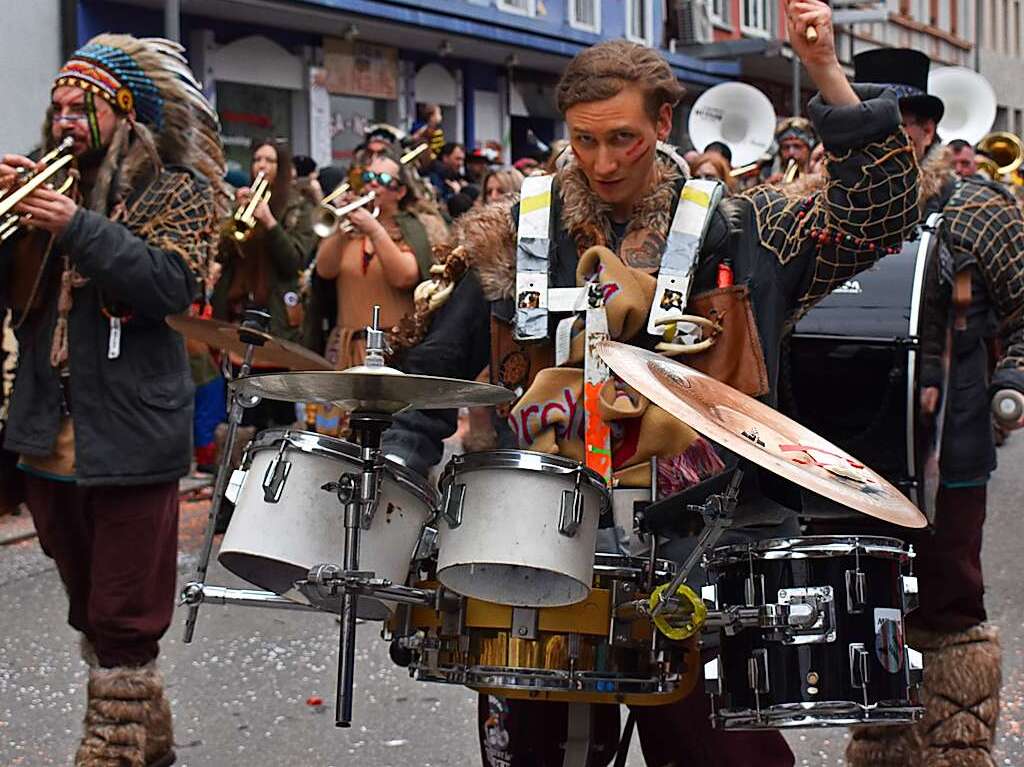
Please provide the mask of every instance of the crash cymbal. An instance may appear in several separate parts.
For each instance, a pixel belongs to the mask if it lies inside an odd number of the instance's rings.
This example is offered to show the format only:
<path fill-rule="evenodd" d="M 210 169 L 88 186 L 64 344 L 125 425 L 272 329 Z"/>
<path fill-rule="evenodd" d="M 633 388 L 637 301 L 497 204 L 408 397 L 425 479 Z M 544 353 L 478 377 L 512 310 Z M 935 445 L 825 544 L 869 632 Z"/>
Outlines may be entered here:
<path fill-rule="evenodd" d="M 652 352 L 606 340 L 598 345 L 598 354 L 619 378 L 656 404 L 698 432 L 747 459 L 803 487 L 873 517 L 905 527 L 924 527 L 927 519 L 902 493 L 876 473 L 838 447 L 764 404 L 692 368 Z"/>
<path fill-rule="evenodd" d="M 173 315 L 166 318 L 167 323 L 187 339 L 204 343 L 217 350 L 229 353 L 236 364 L 240 364 L 246 352 L 246 344 L 239 338 L 240 326 L 216 320 L 199 318 L 186 315 Z M 268 333 L 247 329 L 242 332 L 261 338 L 265 344 L 255 349 L 253 364 L 259 367 L 275 367 L 293 370 L 330 370 L 334 368 L 328 360 L 298 344 L 274 337 Z"/>
<path fill-rule="evenodd" d="M 334 404 L 348 410 L 393 414 L 404 410 L 441 409 L 502 404 L 513 397 L 513 393 L 504 387 L 458 379 L 405 374 L 392 368 L 355 367 L 342 371 L 319 371 L 253 375 L 234 382 L 232 387 L 244 394 L 259 396 L 266 399 L 294 402 L 318 402 Z"/>

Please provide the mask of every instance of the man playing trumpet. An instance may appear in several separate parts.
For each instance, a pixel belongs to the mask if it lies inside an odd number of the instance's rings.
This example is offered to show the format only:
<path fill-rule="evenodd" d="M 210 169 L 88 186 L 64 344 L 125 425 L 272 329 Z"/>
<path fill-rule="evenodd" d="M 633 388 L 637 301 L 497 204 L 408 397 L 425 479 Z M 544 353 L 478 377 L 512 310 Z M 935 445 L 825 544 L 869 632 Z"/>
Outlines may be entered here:
<path fill-rule="evenodd" d="M 178 479 L 190 471 L 193 385 L 182 338 L 163 322 L 166 315 L 185 312 L 200 291 L 216 223 L 214 191 L 197 170 L 218 182 L 225 170 L 215 114 L 188 70 L 181 47 L 168 41 L 102 34 L 77 51 L 56 76 L 44 130 L 50 147 L 70 136 L 79 182 L 72 197 L 42 184 L 14 208 L 22 217 L 18 230 L 0 249 L 0 303 L 12 306 L 21 356 L 6 429 L 5 448 L 19 454 L 26 481 L 27 501 L 44 551 L 55 560 L 69 600 L 69 624 L 81 633 L 82 657 L 90 666 L 85 730 L 74 764 L 83 767 L 117 764 L 168 765 L 174 761 L 171 714 L 155 662 L 174 607 L 178 519 Z M 6 154 L 0 161 L 0 189 L 10 190 L 23 171 L 40 170 L 29 158 Z"/>

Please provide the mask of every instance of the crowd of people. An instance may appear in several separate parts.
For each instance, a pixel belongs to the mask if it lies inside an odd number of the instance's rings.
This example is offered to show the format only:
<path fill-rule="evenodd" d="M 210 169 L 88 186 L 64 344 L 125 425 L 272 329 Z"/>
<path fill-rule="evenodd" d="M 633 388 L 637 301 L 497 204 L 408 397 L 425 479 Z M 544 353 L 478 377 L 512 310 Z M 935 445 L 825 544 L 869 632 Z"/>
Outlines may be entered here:
<path fill-rule="evenodd" d="M 409 132 L 384 124 L 370 126 L 347 167 L 320 168 L 276 139 L 253 143 L 249 178 L 267 183 L 228 188 L 212 109 L 181 71 L 181 51 L 123 35 L 101 35 L 77 52 L 56 76 L 45 124 L 48 149 L 69 138 L 77 166 L 71 195 L 43 186 L 19 204 L 21 232 L 0 247 L 0 307 L 7 318 L 4 376 L 4 445 L 0 510 L 26 502 L 45 552 L 56 560 L 89 673 L 86 722 L 76 766 L 172 764 L 171 714 L 155 659 L 174 610 L 179 479 L 193 468 L 215 469 L 225 413 L 224 373 L 237 374 L 240 361 L 175 334 L 164 318 L 185 313 L 237 324 L 252 306 L 269 314 L 269 334 L 321 354 L 339 371 L 364 361 L 366 323 L 377 305 L 403 372 L 493 381 L 517 393 L 510 412 L 485 415 L 488 446 L 554 452 L 580 460 L 591 449 L 615 455 L 609 478 L 614 487 L 651 487 L 651 460 L 676 492 L 727 468 L 704 439 L 619 384 L 604 417 L 612 425 L 599 445 L 575 423 L 532 418 L 559 396 L 583 402 L 586 322 L 568 323 L 565 349 L 557 349 L 545 314 L 539 332 L 515 286 L 524 216 L 544 204 L 551 223 L 545 256 L 552 289 L 603 284 L 609 335 L 643 347 L 648 309 L 655 312 L 662 254 L 672 250 L 674 206 L 691 178 L 722 181 L 722 198 L 708 204 L 688 288 L 688 311 L 729 318 L 688 362 L 748 395 L 776 405 L 784 341 L 795 317 L 909 238 L 926 212 L 943 211 L 947 220 L 953 385 L 922 375 L 921 408 L 934 412 L 945 396 L 948 429 L 938 510 L 930 536 L 916 538 L 923 605 L 909 626 L 933 670 L 925 679 L 926 720 L 917 726 L 857 729 L 846 756 L 851 764 L 928 764 L 953 747 L 968 765 L 987 765 L 998 711 L 1000 649 L 984 609 L 980 556 L 986 482 L 996 466 L 988 398 L 997 387 L 1024 392 L 1024 218 L 1012 192 L 977 175 L 973 146 L 939 140 L 942 102 L 927 93 L 928 58 L 914 51 L 880 51 L 858 56 L 852 85 L 836 62 L 829 6 L 816 0 L 789 0 L 786 13 L 792 44 L 819 89 L 805 118 L 783 119 L 776 132 L 777 155 L 738 174 L 722 141 L 680 155 L 662 149 L 684 90 L 660 54 L 639 44 L 610 40 L 574 57 L 556 91 L 570 139 L 506 165 L 493 146 L 468 149 L 444 135 L 438 106 L 421 104 Z M 649 764 L 792 766 L 793 756 L 779 732 L 726 733 L 710 728 L 707 697 L 700 690 L 673 704 L 633 709 Z M 485 764 L 561 765 L 567 722 L 566 705 L 480 696 L 481 754 Z M 789 498 L 761 473 L 747 483 L 727 543 L 799 535 L 798 515 Z M 455 431 L 454 413 L 427 411 L 401 414 L 384 438 L 386 451 L 425 475 L 442 457 L 441 441 Z M 348 436 L 344 411 L 266 400 L 245 412 L 243 441 L 265 428 L 295 425 L 341 439 Z M 0 162 L 0 190 L 11 188 L 37 164 L 27 157 L 5 155 Z M 614 756 L 619 708 L 600 707 L 594 737 Z M 327 204 L 339 209 L 362 200 L 340 222 L 315 230 Z M 694 544 L 691 536 L 666 545 L 661 555 L 681 561 Z M 694 343 L 673 325 L 659 340 L 676 351 Z M 507 735 L 498 745 L 484 733 L 496 716 Z M 539 191 L 528 212 L 518 203 L 524 184 Z M 251 232 L 233 214 L 252 203 Z M 997 318 L 993 355 L 985 349 Z"/>

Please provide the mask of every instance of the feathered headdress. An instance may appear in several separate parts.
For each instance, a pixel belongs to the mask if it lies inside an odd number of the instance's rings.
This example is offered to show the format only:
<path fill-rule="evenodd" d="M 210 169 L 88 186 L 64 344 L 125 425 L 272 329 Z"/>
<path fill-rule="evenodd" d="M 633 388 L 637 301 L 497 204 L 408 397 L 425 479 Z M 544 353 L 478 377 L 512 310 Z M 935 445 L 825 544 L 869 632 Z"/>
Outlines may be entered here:
<path fill-rule="evenodd" d="M 115 111 L 127 119 L 113 139 L 104 164 L 112 175 L 131 152 L 127 148 L 129 131 L 135 131 L 153 162 L 187 165 L 204 174 L 216 190 L 221 191 L 225 165 L 217 115 L 202 91 L 187 63 L 182 45 L 162 38 L 141 38 L 120 34 L 100 34 L 75 52 L 56 77 L 53 87 L 68 86 L 78 87 L 107 101 Z M 103 199 L 109 191 L 109 178 L 104 189 L 95 189 L 94 202 Z"/>

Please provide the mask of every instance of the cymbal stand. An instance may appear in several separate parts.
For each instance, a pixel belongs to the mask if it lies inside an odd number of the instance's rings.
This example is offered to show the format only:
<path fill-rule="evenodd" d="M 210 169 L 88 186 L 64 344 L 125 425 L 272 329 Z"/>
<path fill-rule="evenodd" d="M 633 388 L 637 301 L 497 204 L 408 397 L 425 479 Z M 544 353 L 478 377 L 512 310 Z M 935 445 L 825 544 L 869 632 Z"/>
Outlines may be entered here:
<path fill-rule="evenodd" d="M 704 519 L 705 525 L 698 538 L 697 543 L 680 568 L 670 585 L 661 591 L 657 603 L 650 612 L 650 617 L 656 617 L 671 605 L 676 592 L 707 551 L 713 547 L 723 532 L 733 521 L 732 515 L 738 500 L 739 489 L 743 476 L 743 470 L 737 469 L 724 493 L 710 495 L 702 506 L 691 506 L 690 510 L 699 512 Z"/>
<path fill-rule="evenodd" d="M 335 716 L 336 727 L 350 727 L 352 719 L 357 606 L 360 581 L 372 582 L 374 573 L 359 571 L 359 546 L 361 529 L 369 529 L 376 509 L 384 466 L 380 451 L 382 434 L 392 424 L 391 414 L 354 410 L 349 415 L 350 426 L 361 451 L 361 470 L 359 474 L 348 472 L 342 474 L 338 482 L 325 484 L 324 489 L 334 491 L 344 507 L 344 554 L 343 558 L 344 582 L 339 588 L 341 621 Z M 366 328 L 366 359 L 364 365 L 368 368 L 384 368 L 385 335 L 380 329 L 380 306 L 374 306 L 372 325 Z"/>
<path fill-rule="evenodd" d="M 232 392 L 228 419 L 228 429 L 217 475 L 203 542 L 194 578 L 182 590 L 182 603 L 189 606 L 184 633 L 184 643 L 192 643 L 211 553 L 217 520 L 219 516 L 232 470 L 231 459 L 244 410 L 260 403 L 260 397 L 244 395 L 240 392 Z M 239 338 L 246 346 L 245 356 L 238 377 L 243 378 L 249 375 L 257 347 L 264 346 L 265 340 L 259 333 L 265 333 L 269 327 L 270 316 L 266 311 L 250 309 L 245 311 L 245 318 L 239 330 Z"/>

